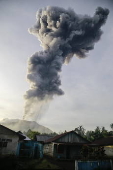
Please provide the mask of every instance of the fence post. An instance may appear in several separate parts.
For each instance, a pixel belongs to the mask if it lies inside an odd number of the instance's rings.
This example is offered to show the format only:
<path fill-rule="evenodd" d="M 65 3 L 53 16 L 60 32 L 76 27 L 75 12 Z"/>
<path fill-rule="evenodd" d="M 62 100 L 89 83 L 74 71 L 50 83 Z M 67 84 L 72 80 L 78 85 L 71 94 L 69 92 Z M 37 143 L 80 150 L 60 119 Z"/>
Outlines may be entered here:
<path fill-rule="evenodd" d="M 113 160 L 110 159 L 111 169 L 112 170 L 113 170 Z"/>
<path fill-rule="evenodd" d="M 79 161 L 75 160 L 75 170 L 78 170 L 78 162 Z"/>

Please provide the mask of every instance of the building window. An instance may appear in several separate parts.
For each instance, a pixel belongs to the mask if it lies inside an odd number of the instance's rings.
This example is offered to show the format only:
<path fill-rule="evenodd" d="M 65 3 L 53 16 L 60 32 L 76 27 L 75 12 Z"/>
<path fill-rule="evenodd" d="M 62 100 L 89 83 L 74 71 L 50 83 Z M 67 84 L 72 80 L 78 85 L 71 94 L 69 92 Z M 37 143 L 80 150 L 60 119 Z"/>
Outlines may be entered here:
<path fill-rule="evenodd" d="M 7 147 L 7 142 L 0 142 L 0 148 L 5 147 Z"/>
<path fill-rule="evenodd" d="M 4 139 L 0 138 L 0 142 L 12 142 L 12 139 Z"/>
<path fill-rule="evenodd" d="M 12 142 L 12 139 L 6 139 L 7 142 Z"/>
<path fill-rule="evenodd" d="M 64 145 L 58 145 L 57 150 L 58 153 L 64 153 Z"/>

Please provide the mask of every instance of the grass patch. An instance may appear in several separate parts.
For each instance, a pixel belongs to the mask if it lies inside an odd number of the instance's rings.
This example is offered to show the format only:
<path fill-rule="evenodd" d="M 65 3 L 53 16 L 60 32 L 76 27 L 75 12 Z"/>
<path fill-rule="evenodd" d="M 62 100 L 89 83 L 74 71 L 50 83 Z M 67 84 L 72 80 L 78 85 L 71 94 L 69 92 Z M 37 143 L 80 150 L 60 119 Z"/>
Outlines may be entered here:
<path fill-rule="evenodd" d="M 41 161 L 39 165 L 38 164 L 36 168 L 39 169 L 60 169 L 57 165 L 53 164 L 52 164 L 47 160 L 45 159 Z"/>
<path fill-rule="evenodd" d="M 19 159 L 15 157 L 9 156 L 11 157 L 6 157 L 0 158 L 0 170 L 3 170 L 1 169 L 5 170 L 9 169 L 13 170 L 17 169 L 22 170 L 33 170 L 38 169 L 36 170 L 41 169 L 39 170 L 43 169 L 50 170 L 48 169 L 56 170 L 54 169 L 60 170 L 61 168 L 55 164 L 50 162 L 49 160 L 45 158 L 41 159 Z"/>
<path fill-rule="evenodd" d="M 29 160 L 28 162 L 24 162 L 24 166 L 23 169 L 62 169 L 56 165 L 51 163 L 46 159 L 42 159 L 40 160 Z"/>

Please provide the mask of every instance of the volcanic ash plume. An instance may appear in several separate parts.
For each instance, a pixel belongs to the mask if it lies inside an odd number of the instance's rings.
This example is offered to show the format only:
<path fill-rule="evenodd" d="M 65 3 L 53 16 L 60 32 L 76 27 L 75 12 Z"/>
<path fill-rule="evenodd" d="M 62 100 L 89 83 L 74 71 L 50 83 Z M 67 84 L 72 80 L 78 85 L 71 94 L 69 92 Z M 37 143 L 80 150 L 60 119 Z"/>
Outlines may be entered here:
<path fill-rule="evenodd" d="M 27 78 L 30 83 L 30 89 L 26 92 L 25 96 L 26 102 L 24 119 L 28 119 L 29 116 L 35 120 L 43 109 L 44 105 L 48 103 L 53 97 L 55 95 L 61 95 L 65 93 L 60 89 L 61 82 L 59 72 L 61 72 L 62 64 L 66 62 L 69 62 L 71 58 L 75 55 L 81 58 L 86 57 L 87 53 L 94 48 L 94 44 L 99 40 L 102 34 L 101 26 L 105 23 L 110 10 L 99 7 L 97 8 L 95 13 L 93 17 L 87 16 L 88 15 L 81 16 L 83 15 L 78 15 L 71 9 L 66 10 L 62 8 L 56 7 L 46 7 L 45 9 L 41 9 L 37 12 L 36 17 L 37 21 L 33 28 L 29 28 L 29 32 L 37 37 L 41 43 L 42 48 L 43 46 L 43 51 L 37 52 L 29 58 L 28 67 L 28 73 Z"/>

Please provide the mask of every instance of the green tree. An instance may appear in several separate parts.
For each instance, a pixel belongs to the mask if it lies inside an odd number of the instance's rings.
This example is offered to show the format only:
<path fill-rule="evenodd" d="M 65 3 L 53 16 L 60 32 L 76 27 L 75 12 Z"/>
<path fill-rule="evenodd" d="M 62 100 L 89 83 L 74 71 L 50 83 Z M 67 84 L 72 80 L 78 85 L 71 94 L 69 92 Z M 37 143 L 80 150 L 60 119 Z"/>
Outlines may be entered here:
<path fill-rule="evenodd" d="M 101 131 L 102 137 L 106 137 L 109 136 L 109 132 L 104 128 L 106 127 L 102 127 Z"/>
<path fill-rule="evenodd" d="M 97 126 L 94 132 L 94 139 L 97 139 L 102 137 L 101 132 L 101 128 L 98 126 Z"/>
<path fill-rule="evenodd" d="M 83 137 L 85 137 L 85 130 L 83 126 L 81 124 L 79 127 L 75 128 L 75 130 L 74 131 Z"/>
<path fill-rule="evenodd" d="M 85 137 L 86 139 L 90 141 L 94 141 L 95 140 L 94 135 L 94 131 L 87 131 Z"/>
<path fill-rule="evenodd" d="M 93 141 L 99 138 L 110 136 L 111 133 L 104 128 L 106 127 L 99 128 L 101 127 L 97 126 L 94 131 L 87 131 L 86 134 L 86 139 L 90 140 L 88 141 Z"/>
<path fill-rule="evenodd" d="M 35 136 L 35 135 L 39 135 L 41 134 L 37 131 L 32 131 L 30 128 L 26 133 L 26 134 L 29 138 L 33 140 Z"/>
<path fill-rule="evenodd" d="M 59 134 L 55 132 L 51 133 L 47 134 L 49 133 L 43 133 L 40 135 L 46 135 L 53 136 L 53 137 Z"/>

